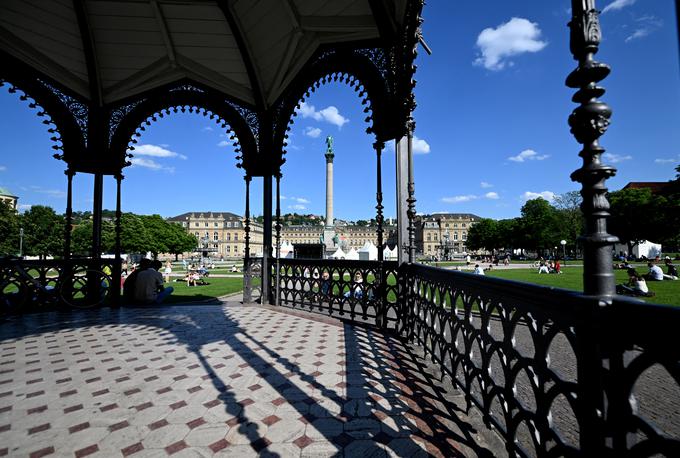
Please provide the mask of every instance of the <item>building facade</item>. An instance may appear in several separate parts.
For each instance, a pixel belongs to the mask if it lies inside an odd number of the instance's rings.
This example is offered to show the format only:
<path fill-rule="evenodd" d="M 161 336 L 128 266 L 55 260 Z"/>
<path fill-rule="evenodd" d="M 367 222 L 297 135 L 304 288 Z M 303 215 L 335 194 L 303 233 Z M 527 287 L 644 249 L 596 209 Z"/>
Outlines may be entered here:
<path fill-rule="evenodd" d="M 452 258 L 454 255 L 466 253 L 467 249 L 466 245 L 468 230 L 481 218 L 475 214 L 446 213 L 419 216 L 416 221 L 416 251 L 421 255 L 430 258 L 434 257 L 442 260 Z"/>
<path fill-rule="evenodd" d="M 197 237 L 199 244 L 197 251 L 206 246 L 213 257 L 222 258 L 243 258 L 245 254 L 245 218 L 229 212 L 189 212 L 168 219 L 168 221 L 181 225 L 189 233 Z M 251 221 L 250 226 L 250 250 L 251 256 L 261 256 L 263 248 L 263 232 L 261 224 Z"/>
<path fill-rule="evenodd" d="M 373 226 L 366 226 L 339 224 L 335 224 L 334 229 L 337 239 L 337 246 L 346 252 L 353 248 L 357 250 L 362 247 L 369 241 L 377 246 L 377 227 Z M 281 238 L 282 242 L 286 241 L 294 245 L 299 244 L 314 244 L 321 243 L 324 232 L 324 225 L 290 225 L 281 227 Z M 384 242 L 390 245 L 396 244 L 396 226 L 384 225 Z"/>
<path fill-rule="evenodd" d="M 13 195 L 7 190 L 3 188 L 0 188 L 0 202 L 2 202 L 6 204 L 12 209 L 16 210 L 17 209 L 17 205 L 18 197 Z"/>

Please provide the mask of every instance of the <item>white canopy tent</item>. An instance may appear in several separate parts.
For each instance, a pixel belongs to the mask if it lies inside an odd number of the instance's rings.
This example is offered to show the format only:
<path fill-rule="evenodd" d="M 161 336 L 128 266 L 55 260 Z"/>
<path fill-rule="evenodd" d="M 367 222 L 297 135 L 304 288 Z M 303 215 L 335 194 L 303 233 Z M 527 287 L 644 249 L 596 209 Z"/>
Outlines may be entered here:
<path fill-rule="evenodd" d="M 346 255 L 344 251 L 340 248 L 338 248 L 336 252 L 331 255 L 330 258 L 335 259 L 345 259 L 346 257 Z"/>
<path fill-rule="evenodd" d="M 378 260 L 378 249 L 371 241 L 367 241 L 362 248 L 358 250 L 359 260 Z"/>
<path fill-rule="evenodd" d="M 350 260 L 359 260 L 360 258 L 359 253 L 353 248 L 351 248 L 349 252 L 345 255 L 345 259 Z"/>

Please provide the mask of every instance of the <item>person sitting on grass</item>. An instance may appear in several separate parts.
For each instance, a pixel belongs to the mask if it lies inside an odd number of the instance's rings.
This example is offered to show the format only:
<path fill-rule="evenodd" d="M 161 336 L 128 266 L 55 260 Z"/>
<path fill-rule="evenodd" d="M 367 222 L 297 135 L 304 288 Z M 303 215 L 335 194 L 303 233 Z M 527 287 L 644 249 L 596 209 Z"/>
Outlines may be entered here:
<path fill-rule="evenodd" d="M 649 272 L 645 276 L 646 280 L 657 281 L 663 281 L 664 275 L 662 269 L 653 262 L 648 262 Z"/>
<path fill-rule="evenodd" d="M 164 281 L 163 276 L 159 271 L 163 265 L 160 261 L 156 260 L 151 263 L 150 267 L 139 272 L 137 276 L 134 292 L 134 298 L 136 302 L 147 304 L 159 304 L 174 291 L 174 288 L 163 286 Z"/>
<path fill-rule="evenodd" d="M 665 274 L 664 275 L 664 279 L 671 280 L 678 280 L 680 276 L 676 267 L 672 262 L 668 256 L 665 260 L 665 264 L 667 269 L 667 273 Z"/>
<path fill-rule="evenodd" d="M 629 268 L 628 271 L 629 280 L 627 284 L 623 284 L 617 285 L 616 290 L 617 294 L 624 294 L 638 296 L 651 297 L 655 295 L 655 293 L 649 291 L 647 284 L 643 276 L 638 274 L 634 268 Z"/>
<path fill-rule="evenodd" d="M 559 258 L 555 260 L 554 266 L 550 273 L 559 274 L 561 274 L 561 266 Z"/>
<path fill-rule="evenodd" d="M 483 267 L 482 269 L 478 263 L 477 265 L 476 263 L 475 268 L 472 273 L 476 275 L 480 275 L 484 276 L 485 275 Z"/>
<path fill-rule="evenodd" d="M 549 274 L 550 272 L 550 271 L 547 265 L 543 262 L 541 262 L 538 270 L 538 274 L 543 274 L 541 273 Z"/>

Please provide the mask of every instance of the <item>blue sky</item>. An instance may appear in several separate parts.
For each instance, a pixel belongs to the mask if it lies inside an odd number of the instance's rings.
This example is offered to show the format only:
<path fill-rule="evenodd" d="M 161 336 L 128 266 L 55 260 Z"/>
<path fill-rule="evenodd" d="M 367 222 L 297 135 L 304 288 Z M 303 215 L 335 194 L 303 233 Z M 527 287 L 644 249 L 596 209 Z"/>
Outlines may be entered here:
<path fill-rule="evenodd" d="M 528 1 L 449 2 L 429 1 L 424 10 L 424 36 L 434 53 L 431 57 L 421 51 L 418 57 L 415 164 L 417 212 L 468 212 L 495 218 L 515 217 L 526 199 L 540 194 L 546 198 L 580 188 L 568 175 L 580 166 L 579 146 L 570 134 L 566 119 L 575 106 L 570 100 L 573 90 L 564 87 L 564 78 L 576 65 L 568 52 L 569 1 Z M 674 178 L 673 168 L 680 163 L 680 69 L 673 0 L 617 0 L 599 2 L 604 39 L 597 59 L 612 65 L 612 74 L 601 83 L 608 91 L 603 98 L 614 110 L 611 127 L 601 140 L 607 151 L 604 161 L 618 168 L 617 176 L 608 181 L 609 189 L 619 189 L 630 181 L 664 181 Z M 187 211 L 244 211 L 244 184 L 241 170 L 235 167 L 234 151 L 219 126 L 198 115 L 174 114 L 150 126 L 139 140 L 135 166 L 126 169 L 123 193 L 123 210 L 172 216 Z M 360 102 L 354 91 L 338 83 L 322 87 L 307 102 L 294 125 L 282 182 L 282 211 L 324 214 L 325 135 L 335 136 L 335 217 L 347 219 L 371 218 L 375 213 L 375 156 Z M 0 87 L 0 184 L 19 196 L 21 205 L 47 204 L 62 212 L 65 207 L 64 163 L 52 159 L 50 135 L 27 104 Z M 383 182 L 386 216 L 395 215 L 394 149 L 388 147 L 383 156 Z M 91 209 L 92 176 L 76 175 L 74 205 L 77 210 Z M 253 180 L 252 213 L 261 213 L 261 179 Z M 107 177 L 105 191 L 105 207 L 114 208 L 113 178 Z"/>

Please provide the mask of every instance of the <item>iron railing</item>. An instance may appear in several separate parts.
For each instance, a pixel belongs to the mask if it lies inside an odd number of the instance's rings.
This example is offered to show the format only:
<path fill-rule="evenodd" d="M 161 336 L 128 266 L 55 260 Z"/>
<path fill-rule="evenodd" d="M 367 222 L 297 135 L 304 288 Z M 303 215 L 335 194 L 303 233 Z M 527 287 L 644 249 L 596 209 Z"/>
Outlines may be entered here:
<path fill-rule="evenodd" d="M 120 268 L 116 269 L 114 259 L 72 258 L 65 260 L 28 260 L 16 258 L 2 258 L 0 262 L 0 313 L 22 313 L 28 311 L 42 310 L 61 305 L 84 307 L 103 305 L 118 305 L 121 288 L 120 281 L 112 281 L 120 278 Z"/>
<path fill-rule="evenodd" d="M 479 408 L 486 422 L 503 435 L 510 456 L 680 456 L 680 346 L 676 336 L 680 325 L 680 308 L 652 305 L 624 298 L 616 298 L 608 303 L 573 292 L 412 264 L 401 267 L 400 317 L 404 317 L 403 334 L 423 347 L 431 358 L 465 395 L 468 405 Z"/>
<path fill-rule="evenodd" d="M 330 261 L 314 259 L 281 259 L 277 262 L 272 261 L 272 296 L 276 301 L 278 293 L 278 304 L 291 308 L 322 313 L 355 321 L 373 323 L 387 329 L 397 329 L 398 318 L 397 309 L 398 287 L 397 262 L 389 261 L 364 261 L 338 260 Z M 279 289 L 275 289 L 278 283 Z"/>
<path fill-rule="evenodd" d="M 262 273 L 262 258 L 254 258 L 246 257 L 244 259 L 243 274 L 243 302 L 245 303 L 260 302 L 262 297 L 262 289 L 261 285 Z"/>

